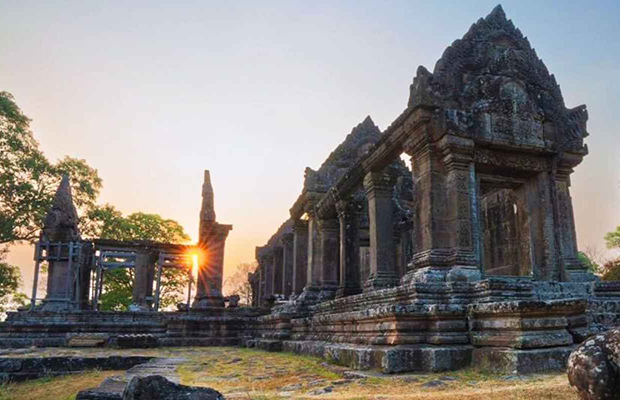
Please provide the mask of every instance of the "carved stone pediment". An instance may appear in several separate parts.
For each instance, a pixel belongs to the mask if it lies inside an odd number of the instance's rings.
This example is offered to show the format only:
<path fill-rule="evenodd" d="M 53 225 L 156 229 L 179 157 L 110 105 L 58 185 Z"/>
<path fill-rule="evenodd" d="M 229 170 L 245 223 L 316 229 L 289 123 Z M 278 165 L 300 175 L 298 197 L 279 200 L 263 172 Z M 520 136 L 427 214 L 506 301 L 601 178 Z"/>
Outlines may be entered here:
<path fill-rule="evenodd" d="M 505 146 L 545 148 L 551 151 L 566 151 L 579 152 L 584 149 L 583 138 L 587 136 L 586 124 L 588 116 L 584 105 L 567 110 L 559 86 L 528 41 L 506 16 L 502 8 L 498 6 L 487 17 L 476 22 L 464 36 L 448 47 L 436 64 L 432 74 L 421 66 L 410 89 L 409 108 L 421 105 L 443 108 L 446 128 L 454 133 L 471 137 Z"/>

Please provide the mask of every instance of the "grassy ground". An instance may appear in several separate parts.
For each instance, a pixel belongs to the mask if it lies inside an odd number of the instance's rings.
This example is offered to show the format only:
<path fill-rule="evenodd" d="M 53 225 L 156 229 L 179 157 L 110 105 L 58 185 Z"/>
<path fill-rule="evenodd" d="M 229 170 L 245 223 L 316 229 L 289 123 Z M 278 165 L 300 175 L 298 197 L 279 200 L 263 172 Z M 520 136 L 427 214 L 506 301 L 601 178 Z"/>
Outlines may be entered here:
<path fill-rule="evenodd" d="M 309 398 L 350 399 L 417 399 L 440 400 L 475 399 L 496 400 L 537 400 L 548 399 L 577 400 L 578 396 L 569 385 L 565 374 L 538 375 L 525 378 L 513 376 L 497 376 L 479 373 L 472 368 L 450 373 L 434 374 L 407 374 L 392 376 L 369 373 L 354 379 L 342 369 L 326 364 L 322 360 L 310 357 L 302 357 L 284 353 L 268 353 L 255 350 L 231 348 L 212 348 L 205 351 L 187 354 L 188 362 L 180 368 L 182 384 L 211 387 L 220 391 L 228 398 L 261 399 Z"/>
<path fill-rule="evenodd" d="M 165 348 L 139 352 L 162 357 L 180 357 L 188 359 L 179 369 L 182 384 L 211 387 L 223 393 L 227 399 L 319 399 L 391 399 L 462 400 L 473 399 L 496 400 L 578 400 L 576 393 L 569 385 L 565 373 L 520 377 L 483 374 L 473 369 L 441 374 L 409 374 L 386 376 L 371 372 L 362 374 L 328 364 L 317 358 L 298 356 L 285 353 L 270 353 L 251 349 L 229 348 Z M 88 373 L 67 377 L 51 378 L 0 387 L 0 400 L 58 400 L 71 399 L 81 389 L 97 386 L 105 377 L 120 374 L 114 371 Z M 58 353 L 48 348 L 45 355 Z M 99 355 L 107 354 L 107 350 L 98 350 Z"/>
<path fill-rule="evenodd" d="M 73 400 L 79 391 L 85 389 L 98 386 L 104 379 L 110 376 L 117 375 L 123 372 L 117 371 L 93 371 L 87 373 L 51 378 L 42 378 L 35 380 L 14 384 L 9 384 L 0 386 L 0 400 Z"/>

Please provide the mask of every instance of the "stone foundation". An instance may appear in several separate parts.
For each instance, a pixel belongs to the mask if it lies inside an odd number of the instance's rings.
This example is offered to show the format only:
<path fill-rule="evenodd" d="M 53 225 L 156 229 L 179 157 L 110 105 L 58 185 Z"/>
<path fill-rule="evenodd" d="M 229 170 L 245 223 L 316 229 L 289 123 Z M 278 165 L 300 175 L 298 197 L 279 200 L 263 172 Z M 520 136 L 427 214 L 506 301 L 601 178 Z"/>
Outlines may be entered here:
<path fill-rule="evenodd" d="M 406 372 L 437 372 L 448 371 L 463 368 L 470 365 L 473 346 L 439 346 L 417 345 L 379 346 L 370 346 L 350 344 L 339 344 L 317 341 L 283 341 L 282 346 L 283 350 L 294 353 L 321 357 L 332 363 L 360 370 L 374 369 L 388 374 Z"/>

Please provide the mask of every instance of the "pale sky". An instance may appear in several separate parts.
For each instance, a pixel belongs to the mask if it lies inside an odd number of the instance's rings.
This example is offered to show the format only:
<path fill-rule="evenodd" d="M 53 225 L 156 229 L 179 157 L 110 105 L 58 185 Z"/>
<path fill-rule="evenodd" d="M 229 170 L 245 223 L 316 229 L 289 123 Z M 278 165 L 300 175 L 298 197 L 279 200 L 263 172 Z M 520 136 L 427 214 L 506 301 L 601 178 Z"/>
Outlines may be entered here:
<path fill-rule="evenodd" d="M 302 186 L 304 167 L 317 168 L 350 131 L 369 114 L 383 131 L 405 108 L 411 81 L 419 64 L 431 70 L 445 48 L 494 8 L 496 1 L 234 1 L 141 1 L 0 1 L 0 88 L 13 94 L 19 106 L 33 120 L 32 129 L 45 154 L 53 161 L 66 155 L 86 159 L 104 180 L 100 202 L 109 202 L 126 214 L 139 211 L 153 213 L 179 221 L 195 240 L 197 234 L 203 169 L 211 169 L 218 222 L 235 225 L 226 247 L 225 275 L 233 274 L 236 264 L 254 259 L 254 246 L 263 245 L 285 219 Z M 592 245 L 604 249 L 603 234 L 620 224 L 620 136 L 616 133 L 620 111 L 620 1 L 504 1 L 504 11 L 529 39 L 561 86 L 567 107 L 588 104 L 589 154 L 573 176 L 572 192 L 580 248 Z M 33 249 L 20 247 L 11 252 L 9 260 L 22 268 L 27 291 L 31 285 Z"/>

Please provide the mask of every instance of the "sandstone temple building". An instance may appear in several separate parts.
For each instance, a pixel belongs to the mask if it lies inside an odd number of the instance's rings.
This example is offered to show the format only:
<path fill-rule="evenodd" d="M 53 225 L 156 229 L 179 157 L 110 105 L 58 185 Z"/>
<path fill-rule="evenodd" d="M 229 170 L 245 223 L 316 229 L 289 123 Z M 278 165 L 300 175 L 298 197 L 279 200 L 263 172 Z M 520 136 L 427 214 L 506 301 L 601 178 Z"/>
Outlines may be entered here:
<path fill-rule="evenodd" d="M 306 168 L 302 192 L 290 208 L 290 216 L 264 245 L 256 248 L 257 271 L 249 276 L 253 291 L 253 307 L 226 307 L 221 292 L 225 240 L 232 226 L 216 223 L 209 174 L 205 174 L 198 249 L 213 255 L 201 260 L 195 298 L 184 311 L 155 313 L 157 300 L 151 300 L 158 269 L 187 262 L 183 257 L 192 248 L 162 243 L 130 243 L 80 240 L 67 182 L 63 182 L 42 234 L 36 258 L 49 263 L 48 297 L 28 310 L 10 314 L 0 328 L 0 346 L 65 345 L 74 335 L 106 334 L 109 345 L 134 332 L 152 335 L 158 345 L 240 345 L 320 356 L 336 363 L 362 369 L 373 368 L 388 372 L 452 370 L 472 365 L 488 370 L 527 373 L 563 369 L 570 351 L 588 335 L 620 324 L 620 282 L 601 282 L 579 262 L 569 177 L 588 153 L 586 144 L 588 115 L 585 105 L 567 109 L 559 86 L 528 41 L 498 7 L 447 48 L 431 72 L 420 65 L 409 89 L 409 100 L 400 116 L 382 133 L 369 116 L 359 123 L 317 170 Z M 97 288 L 108 267 L 136 268 L 135 310 L 125 313 L 97 312 Z"/>

